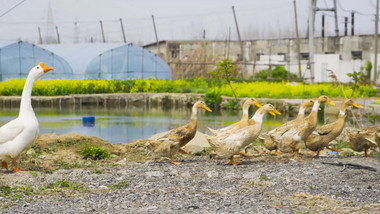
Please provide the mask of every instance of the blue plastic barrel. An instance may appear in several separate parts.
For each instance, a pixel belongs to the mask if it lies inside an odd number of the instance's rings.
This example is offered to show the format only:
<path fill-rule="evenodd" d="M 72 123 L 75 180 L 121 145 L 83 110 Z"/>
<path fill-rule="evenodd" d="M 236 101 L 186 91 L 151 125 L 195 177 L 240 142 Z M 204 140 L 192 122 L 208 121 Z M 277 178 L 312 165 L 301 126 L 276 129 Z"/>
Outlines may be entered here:
<path fill-rule="evenodd" d="M 95 116 L 89 115 L 87 116 L 83 116 L 82 118 L 82 122 L 84 127 L 94 127 L 95 123 Z"/>

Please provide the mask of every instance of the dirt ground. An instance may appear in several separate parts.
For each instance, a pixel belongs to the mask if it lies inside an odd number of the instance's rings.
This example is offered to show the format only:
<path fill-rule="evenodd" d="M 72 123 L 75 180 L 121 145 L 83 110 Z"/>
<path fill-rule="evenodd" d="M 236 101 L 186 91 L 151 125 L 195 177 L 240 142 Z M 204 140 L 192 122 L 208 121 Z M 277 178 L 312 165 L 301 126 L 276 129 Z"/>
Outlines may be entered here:
<path fill-rule="evenodd" d="M 58 135 L 52 134 L 43 134 L 37 139 L 32 148 L 24 153 L 19 160 L 20 167 L 31 172 L 14 173 L 4 169 L 0 171 L 0 213 L 88 213 L 117 213 L 124 212 L 153 213 L 186 213 L 190 212 L 203 213 L 350 213 L 380 213 L 380 188 L 379 184 L 380 156 L 375 155 L 366 159 L 362 154 L 354 155 L 331 155 L 327 153 L 318 159 L 306 150 L 297 158 L 285 154 L 278 156 L 257 153 L 258 147 L 247 150 L 254 156 L 243 160 L 242 164 L 235 166 L 228 164 L 228 160 L 214 158 L 208 149 L 197 155 L 177 155 L 176 159 L 182 161 L 181 165 L 174 165 L 166 160 L 151 160 L 149 148 L 143 143 L 133 144 L 111 144 L 99 138 L 75 134 Z M 107 150 L 113 155 L 109 158 L 102 160 L 85 160 L 78 151 L 86 144 L 98 146 Z"/>

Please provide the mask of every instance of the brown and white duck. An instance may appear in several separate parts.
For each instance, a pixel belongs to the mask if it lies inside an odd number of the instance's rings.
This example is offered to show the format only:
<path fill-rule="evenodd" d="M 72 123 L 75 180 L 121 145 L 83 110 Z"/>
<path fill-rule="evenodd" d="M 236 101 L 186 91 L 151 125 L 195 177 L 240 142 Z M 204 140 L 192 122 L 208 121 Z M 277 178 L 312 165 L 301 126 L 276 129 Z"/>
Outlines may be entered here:
<path fill-rule="evenodd" d="M 261 140 L 264 147 L 270 151 L 271 151 L 275 150 L 277 155 L 280 154 L 277 152 L 278 146 L 278 144 L 281 140 L 284 133 L 293 127 L 293 125 L 298 123 L 302 121 L 305 117 L 305 110 L 310 107 L 314 106 L 314 101 L 312 100 L 308 100 L 304 102 L 303 102 L 299 109 L 298 115 L 297 115 L 296 119 L 289 121 L 274 129 L 264 134 L 260 135 L 259 139 Z"/>
<path fill-rule="evenodd" d="M 270 104 L 266 104 L 260 108 L 256 111 L 252 118 L 256 122 L 252 125 L 247 126 L 244 128 L 240 129 L 235 132 L 224 135 L 214 136 L 208 136 L 207 139 L 211 147 L 216 153 L 217 156 L 223 158 L 230 158 L 230 163 L 234 165 L 239 164 L 241 159 L 234 158 L 234 155 L 240 154 L 240 151 L 254 141 L 259 135 L 261 131 L 264 115 L 268 113 L 275 115 L 274 111 L 278 111 Z"/>
<path fill-rule="evenodd" d="M 356 133 L 347 132 L 348 137 L 349 137 L 351 148 L 355 151 L 360 152 L 364 151 L 365 153 L 365 157 L 370 157 L 367 151 L 369 150 L 367 149 L 380 147 L 380 125 L 375 125 L 377 126 L 373 126 L 361 131 L 357 131 Z"/>
<path fill-rule="evenodd" d="M 328 97 L 323 95 L 318 98 L 314 103 L 311 113 L 305 118 L 296 124 L 293 124 L 292 128 L 288 130 L 282 135 L 283 139 L 279 142 L 278 147 L 281 152 L 295 152 L 296 156 L 298 152 L 298 144 L 303 140 L 304 140 L 316 129 L 317 125 L 317 113 L 319 106 L 323 103 L 327 103 L 333 106 L 335 105 Z"/>
<path fill-rule="evenodd" d="M 318 128 L 307 137 L 305 141 L 305 146 L 309 149 L 317 152 L 316 157 L 320 157 L 319 156 L 320 151 L 324 149 L 325 147 L 330 150 L 336 151 L 340 151 L 329 147 L 328 144 L 333 140 L 340 135 L 344 127 L 345 119 L 345 115 L 346 109 L 350 106 L 352 106 L 356 108 L 360 108 L 359 107 L 352 99 L 347 99 L 346 101 L 342 103 L 337 120 L 331 123 L 327 124 L 324 125 Z"/>
<path fill-rule="evenodd" d="M 222 135 L 226 133 L 235 131 L 245 127 L 249 125 L 248 121 L 249 119 L 249 109 L 251 105 L 254 105 L 259 108 L 262 106 L 260 104 L 256 99 L 252 98 L 248 98 L 244 103 L 242 108 L 243 112 L 241 119 L 237 122 L 228 126 L 216 130 L 209 128 L 208 128 L 213 135 Z"/>
<path fill-rule="evenodd" d="M 154 153 L 162 157 L 170 157 L 171 163 L 176 164 L 180 164 L 180 162 L 175 162 L 173 156 L 184 146 L 193 139 L 196 133 L 197 129 L 197 115 L 198 109 L 204 109 L 210 112 L 211 111 L 206 105 L 203 101 L 198 101 L 193 105 L 192 110 L 191 121 L 187 124 L 182 126 L 175 129 L 170 130 L 167 134 L 155 140 L 150 141 L 150 142 L 154 149 Z"/>

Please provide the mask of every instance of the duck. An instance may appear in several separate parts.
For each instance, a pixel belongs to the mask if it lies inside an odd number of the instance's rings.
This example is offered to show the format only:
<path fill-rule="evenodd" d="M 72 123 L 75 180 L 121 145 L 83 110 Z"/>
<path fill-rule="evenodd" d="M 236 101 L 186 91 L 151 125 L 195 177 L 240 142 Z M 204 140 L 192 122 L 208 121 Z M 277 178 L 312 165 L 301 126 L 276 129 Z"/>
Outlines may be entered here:
<path fill-rule="evenodd" d="M 218 157 L 223 158 L 229 158 L 232 165 L 236 165 L 241 163 L 241 159 L 234 158 L 234 155 L 240 154 L 240 151 L 254 141 L 259 135 L 261 131 L 264 116 L 267 112 L 274 116 L 275 115 L 274 111 L 278 112 L 273 105 L 269 104 L 265 104 L 255 112 L 251 119 L 255 121 L 254 125 L 249 125 L 232 133 L 228 133 L 224 135 L 210 136 L 206 137 L 211 147 L 215 152 Z"/>
<path fill-rule="evenodd" d="M 338 152 L 341 151 L 336 149 L 328 147 L 329 142 L 330 142 L 339 136 L 343 130 L 345 121 L 345 113 L 347 108 L 351 106 L 355 108 L 359 108 L 359 106 L 351 99 L 347 99 L 346 101 L 342 103 L 337 120 L 331 123 L 323 125 L 324 126 L 319 127 L 306 138 L 305 143 L 306 148 L 313 151 L 317 152 L 316 156 L 318 159 L 320 151 L 324 149 L 325 147 L 330 150 Z"/>
<path fill-rule="evenodd" d="M 17 118 L 10 121 L 4 125 L 0 127 L 0 160 L 2 164 L 2 167 L 8 169 L 8 162 L 11 161 L 14 168 L 14 172 L 21 172 L 17 164 L 17 159 L 20 154 L 25 150 L 31 146 L 37 136 L 39 132 L 39 123 L 33 109 L 31 102 L 31 98 L 32 90 L 34 82 L 40 78 L 45 74 L 54 68 L 45 66 L 43 62 L 42 62 L 37 65 L 31 69 L 28 75 L 23 89 L 22 94 L 20 105 L 19 114 Z"/>
<path fill-rule="evenodd" d="M 293 120 L 289 121 L 274 129 L 264 134 L 260 135 L 259 139 L 261 140 L 263 145 L 267 150 L 271 151 L 275 150 L 275 154 L 278 155 L 281 153 L 277 152 L 278 148 L 278 142 L 280 142 L 284 133 L 290 129 L 293 125 L 298 123 L 302 121 L 305 117 L 305 110 L 310 107 L 314 106 L 314 101 L 312 100 L 306 100 L 301 104 L 297 117 Z"/>
<path fill-rule="evenodd" d="M 367 151 L 369 150 L 367 149 L 380 147 L 380 125 L 375 125 L 364 130 L 355 132 L 347 132 L 347 134 L 349 138 L 351 148 L 355 151 L 360 152 L 364 151 L 365 155 L 365 157 L 370 157 Z"/>
<path fill-rule="evenodd" d="M 163 136 L 155 140 L 153 140 L 149 143 L 153 146 L 153 152 L 157 155 L 163 157 L 170 157 L 170 163 L 177 165 L 182 163 L 174 161 L 174 155 L 179 151 L 185 154 L 185 151 L 180 149 L 183 147 L 190 141 L 194 138 L 197 130 L 197 115 L 198 109 L 205 109 L 206 111 L 213 112 L 203 101 L 198 101 L 193 104 L 192 110 L 191 119 L 189 123 L 177 128 L 171 130 Z"/>
<path fill-rule="evenodd" d="M 294 152 L 295 156 L 297 156 L 299 150 L 298 145 L 301 141 L 306 139 L 317 127 L 317 112 L 321 103 L 326 103 L 330 105 L 335 106 L 335 105 L 326 95 L 322 95 L 314 102 L 311 113 L 306 117 L 297 123 L 292 125 L 293 126 L 282 135 L 282 140 L 278 144 L 278 148 L 280 151 L 285 153 Z"/>
<path fill-rule="evenodd" d="M 241 119 L 237 122 L 228 126 L 215 130 L 211 128 L 208 127 L 208 128 L 213 135 L 222 135 L 228 132 L 232 132 L 240 129 L 245 127 L 249 125 L 248 121 L 249 119 L 249 109 L 251 105 L 253 105 L 259 108 L 262 107 L 260 103 L 254 98 L 248 98 L 244 103 L 242 108 L 243 112 Z"/>

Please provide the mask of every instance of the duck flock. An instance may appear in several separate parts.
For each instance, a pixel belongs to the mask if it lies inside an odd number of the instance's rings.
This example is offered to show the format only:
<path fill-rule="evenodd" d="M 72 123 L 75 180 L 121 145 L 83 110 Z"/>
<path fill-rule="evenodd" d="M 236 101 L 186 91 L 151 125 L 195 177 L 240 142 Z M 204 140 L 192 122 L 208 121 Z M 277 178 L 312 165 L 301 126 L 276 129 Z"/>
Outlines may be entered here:
<path fill-rule="evenodd" d="M 307 149 L 316 152 L 316 157 L 319 157 L 320 151 L 326 148 L 330 150 L 337 151 L 339 150 L 329 147 L 329 143 L 341 134 L 344 127 L 345 113 L 347 108 L 351 106 L 355 108 L 360 108 L 352 99 L 348 99 L 343 102 L 337 118 L 334 122 L 317 127 L 317 114 L 319 107 L 322 103 L 326 103 L 330 105 L 336 105 L 326 96 L 324 95 L 315 100 L 308 100 L 301 104 L 297 118 L 282 125 L 266 133 L 261 134 L 261 130 L 263 122 L 264 116 L 268 113 L 274 116 L 282 114 L 275 109 L 273 105 L 269 104 L 261 105 L 255 98 L 248 98 L 243 105 L 243 114 L 240 121 L 228 126 L 216 130 L 209 128 L 211 135 L 207 135 L 206 137 L 212 149 L 218 157 L 229 159 L 231 164 L 236 165 L 242 162 L 242 156 L 250 156 L 243 150 L 256 139 L 260 139 L 265 148 L 278 154 L 283 153 L 292 153 L 296 156 L 299 151 L 299 144 L 303 141 Z M 19 115 L 17 118 L 0 127 L 0 160 L 2 167 L 8 169 L 8 162 L 12 162 L 15 173 L 21 171 L 17 165 L 17 158 L 24 150 L 30 147 L 38 135 L 39 125 L 31 104 L 31 96 L 33 83 L 53 68 L 45 66 L 42 62 L 30 70 L 22 94 Z M 186 153 L 182 149 L 186 144 L 194 138 L 197 130 L 197 114 L 198 110 L 203 109 L 212 112 L 203 101 L 198 101 L 193 104 L 191 119 L 189 123 L 180 127 L 171 130 L 165 135 L 157 139 L 149 141 L 153 148 L 153 152 L 160 157 L 168 157 L 173 164 L 181 164 L 179 162 L 174 161 L 174 155 L 178 152 Z M 366 157 L 368 157 L 368 149 L 380 147 L 380 125 L 376 125 L 353 133 L 347 133 L 350 140 L 350 144 L 353 150 L 360 152 L 364 151 Z M 258 108 L 253 116 L 249 118 L 248 110 L 251 106 L 255 106 Z M 309 115 L 305 115 L 305 110 L 311 106 L 312 109 Z"/>

